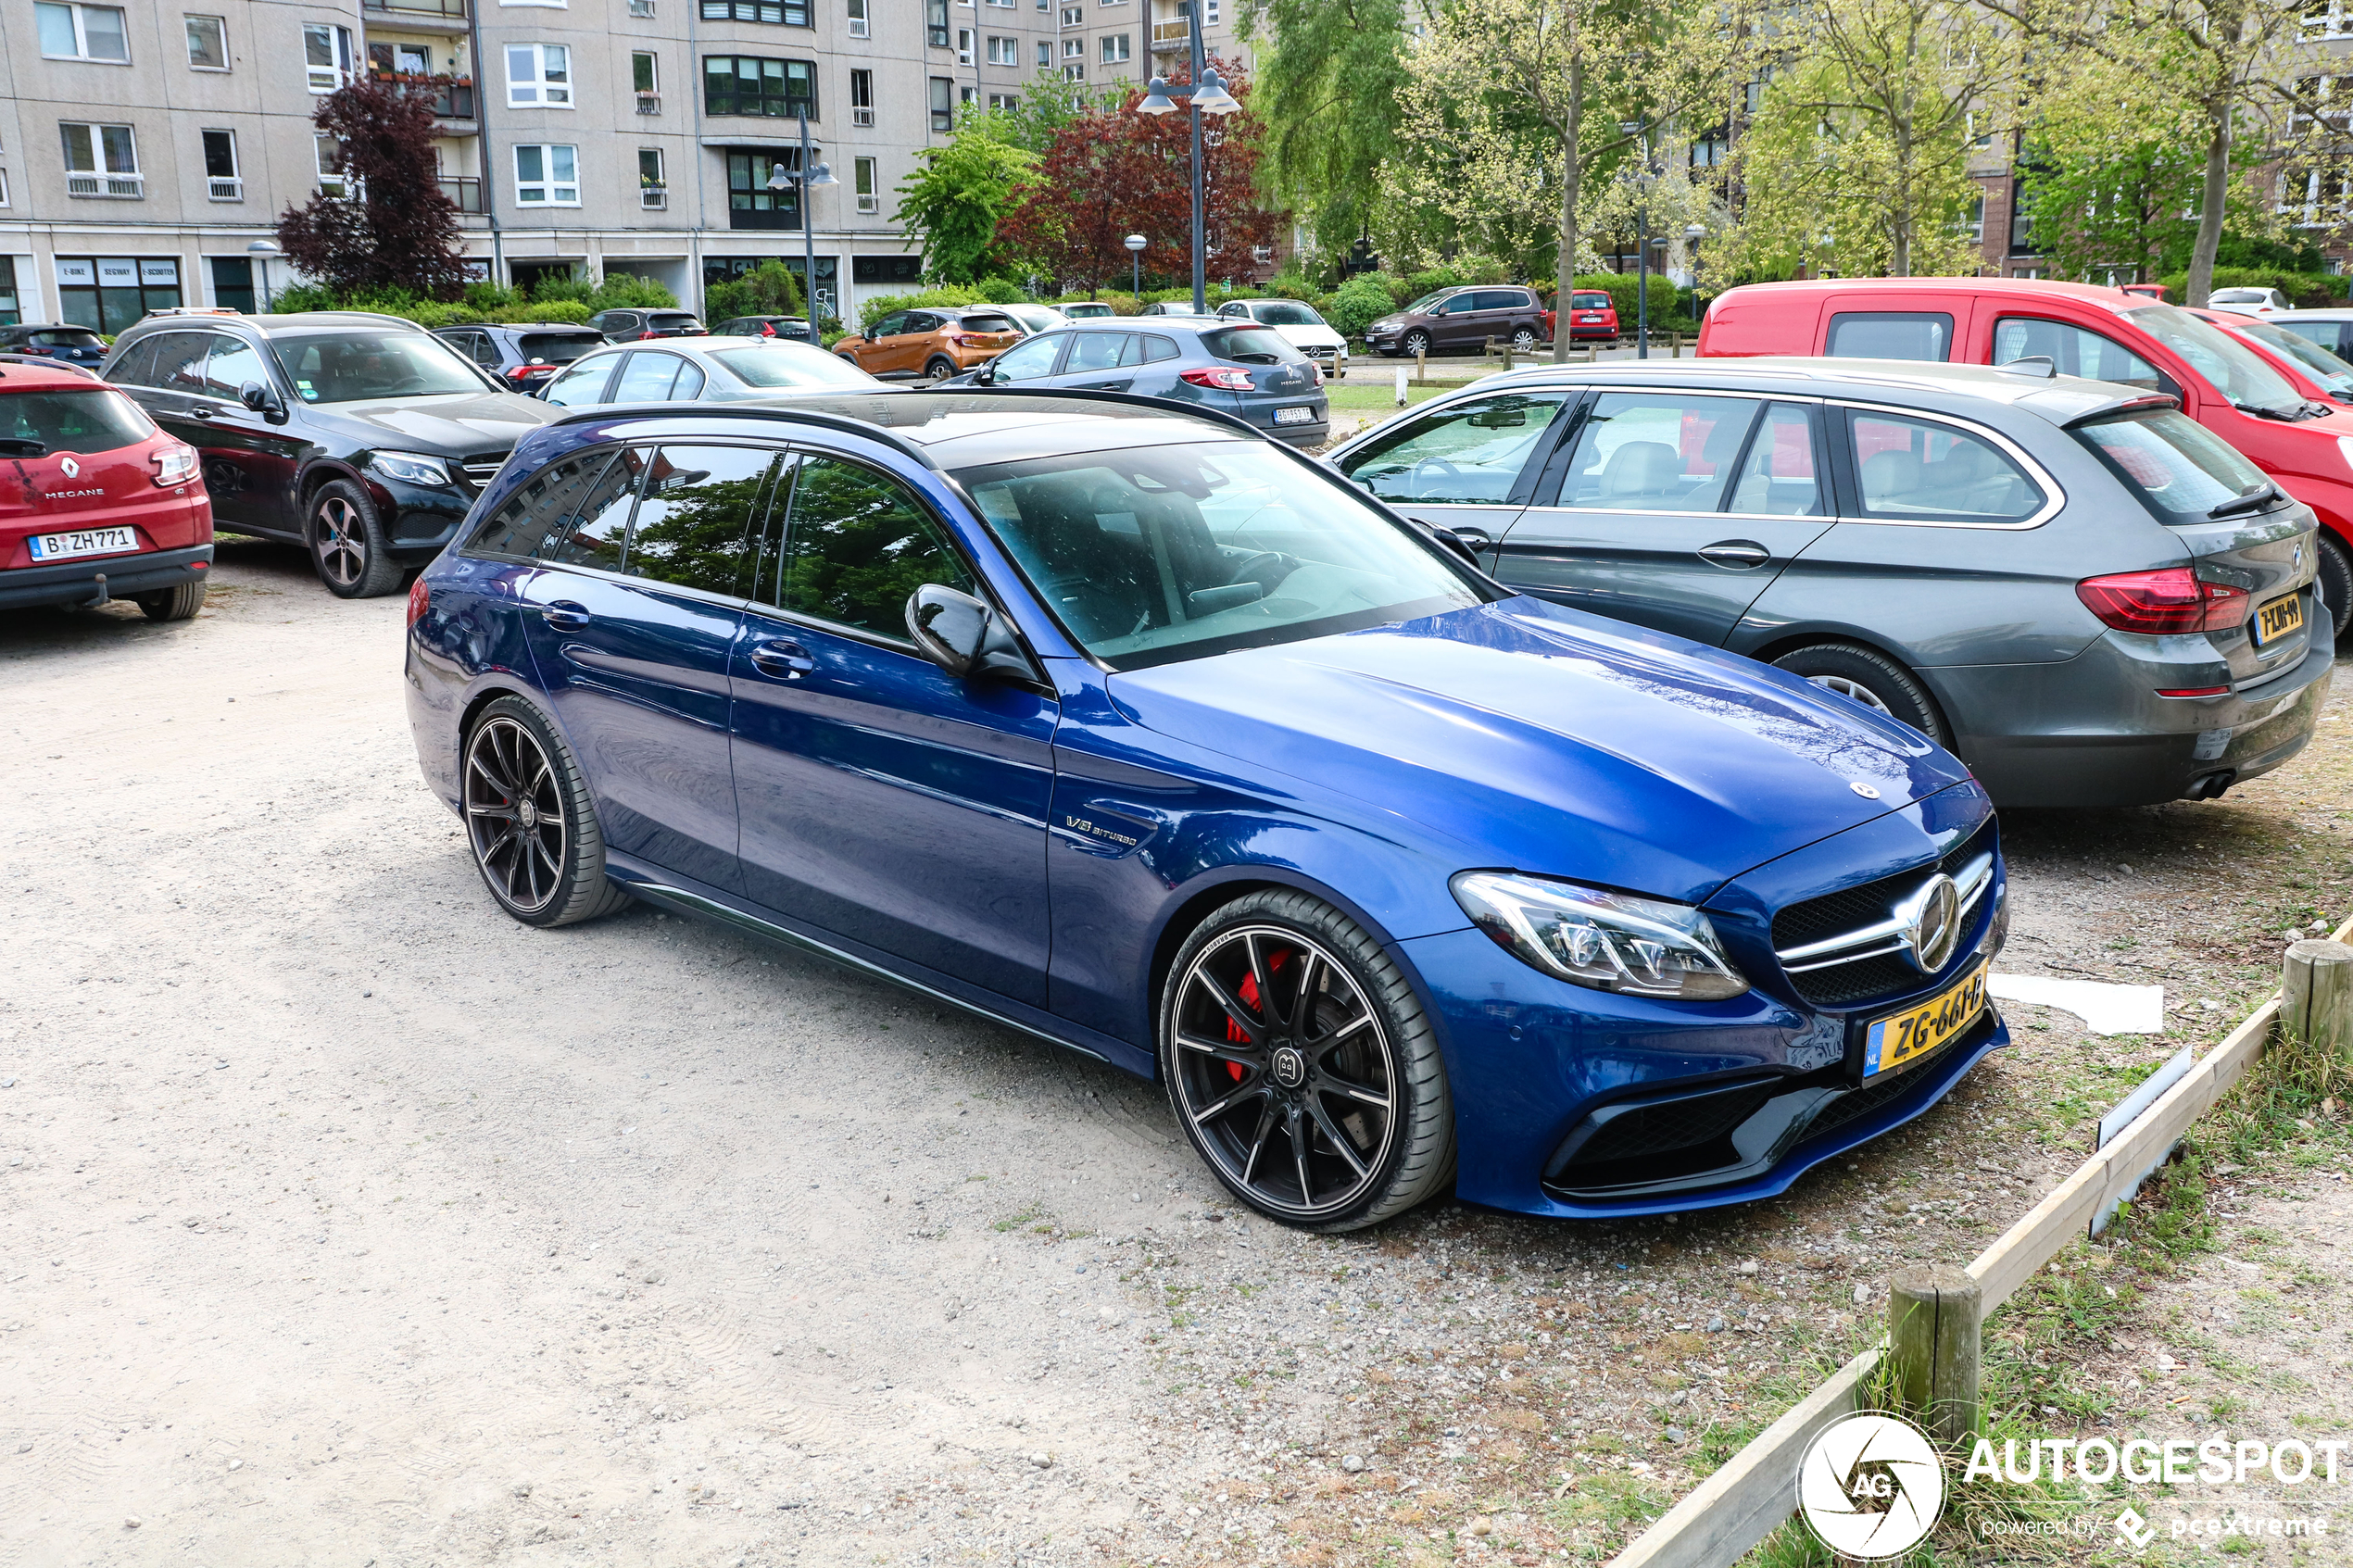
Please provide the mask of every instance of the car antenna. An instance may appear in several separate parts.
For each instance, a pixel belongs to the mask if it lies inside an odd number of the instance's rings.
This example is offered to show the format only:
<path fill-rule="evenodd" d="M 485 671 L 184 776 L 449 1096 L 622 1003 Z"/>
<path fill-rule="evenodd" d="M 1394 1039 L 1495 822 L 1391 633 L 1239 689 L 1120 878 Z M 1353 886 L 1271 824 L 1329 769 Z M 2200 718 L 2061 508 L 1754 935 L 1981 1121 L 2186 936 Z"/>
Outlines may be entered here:
<path fill-rule="evenodd" d="M 2041 379 L 2053 379 L 2057 373 L 2055 360 L 2049 356 L 2029 356 L 2011 360 L 1996 367 L 1998 370 L 2007 373 Z"/>

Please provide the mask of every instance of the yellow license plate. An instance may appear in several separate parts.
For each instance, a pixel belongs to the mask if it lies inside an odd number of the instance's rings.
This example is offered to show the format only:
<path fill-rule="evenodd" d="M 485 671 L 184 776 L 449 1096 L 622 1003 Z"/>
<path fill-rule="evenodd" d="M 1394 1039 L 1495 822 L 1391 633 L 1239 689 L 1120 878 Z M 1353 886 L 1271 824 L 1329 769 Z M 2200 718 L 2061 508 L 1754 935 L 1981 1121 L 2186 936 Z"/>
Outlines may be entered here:
<path fill-rule="evenodd" d="M 2262 605 L 2257 612 L 2254 630 L 2254 640 L 2259 646 L 2271 642 L 2281 635 L 2301 628 L 2304 622 L 2300 594 L 2292 594 Z"/>
<path fill-rule="evenodd" d="M 1862 1073 L 1865 1080 L 1912 1065 L 1974 1024 L 1986 1007 L 1986 983 L 1990 963 L 1981 963 L 1966 977 L 1933 998 L 1897 1014 L 1873 1021 L 1868 1028 Z"/>

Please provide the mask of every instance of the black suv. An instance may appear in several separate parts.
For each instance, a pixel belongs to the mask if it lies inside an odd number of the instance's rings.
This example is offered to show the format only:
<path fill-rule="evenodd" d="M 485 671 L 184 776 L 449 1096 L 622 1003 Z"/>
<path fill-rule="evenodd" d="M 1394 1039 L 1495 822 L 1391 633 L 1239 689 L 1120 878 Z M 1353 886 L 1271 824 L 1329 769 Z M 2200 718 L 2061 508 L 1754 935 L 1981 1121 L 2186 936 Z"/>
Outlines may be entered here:
<path fill-rule="evenodd" d="M 587 325 L 547 323 L 471 325 L 437 330 L 434 335 L 454 346 L 508 388 L 535 395 L 565 366 L 588 352 L 605 345 L 606 338 Z"/>
<path fill-rule="evenodd" d="M 0 327 L 0 353 L 24 354 L 56 360 L 79 367 L 96 368 L 107 356 L 107 345 L 98 334 L 85 327 L 48 323 Z"/>
<path fill-rule="evenodd" d="M 586 323 L 610 342 L 645 341 L 665 337 L 707 335 L 705 327 L 693 313 L 681 309 L 616 309 L 598 312 Z"/>
<path fill-rule="evenodd" d="M 120 334 L 103 370 L 168 432 L 197 447 L 220 529 L 306 545 L 327 588 L 344 598 L 387 595 L 440 550 L 522 435 L 561 412 L 526 396 L 501 390 L 473 363 L 411 321 L 361 311 L 250 316 L 224 310 L 156 311 Z"/>

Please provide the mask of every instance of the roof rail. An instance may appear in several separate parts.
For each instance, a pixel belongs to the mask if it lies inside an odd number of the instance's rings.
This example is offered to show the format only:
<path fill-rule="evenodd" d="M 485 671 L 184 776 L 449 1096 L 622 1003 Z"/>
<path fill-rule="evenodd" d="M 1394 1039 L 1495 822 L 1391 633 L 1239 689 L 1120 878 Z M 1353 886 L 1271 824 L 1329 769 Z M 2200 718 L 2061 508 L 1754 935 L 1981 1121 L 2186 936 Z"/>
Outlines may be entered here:
<path fill-rule="evenodd" d="M 40 356 L 9 352 L 0 352 L 0 363 L 20 364 L 51 370 L 68 371 L 94 380 L 103 380 L 97 372 L 83 366 Z"/>

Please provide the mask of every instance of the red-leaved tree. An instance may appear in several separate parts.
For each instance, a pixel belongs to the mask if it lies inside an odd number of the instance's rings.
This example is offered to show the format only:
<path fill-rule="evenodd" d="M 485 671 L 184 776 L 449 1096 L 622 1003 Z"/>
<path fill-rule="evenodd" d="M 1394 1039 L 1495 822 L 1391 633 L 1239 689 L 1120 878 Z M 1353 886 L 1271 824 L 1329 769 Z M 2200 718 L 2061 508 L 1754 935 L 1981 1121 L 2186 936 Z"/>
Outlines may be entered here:
<path fill-rule="evenodd" d="M 394 286 L 427 298 L 456 299 L 467 283 L 458 208 L 441 188 L 433 144 L 437 132 L 432 89 L 412 83 L 361 80 L 322 97 L 312 117 L 318 132 L 338 143 L 346 194 L 315 192 L 307 205 L 287 209 L 279 220 L 278 239 L 294 269 L 344 296 Z"/>
<path fill-rule="evenodd" d="M 1125 236 L 1140 232 L 1151 242 L 1142 256 L 1146 271 L 1190 278 L 1189 113 L 1155 117 L 1135 112 L 1143 94 L 1133 87 L 1116 107 L 1080 116 L 1059 129 L 1043 156 L 1013 189 L 1013 205 L 999 228 L 999 242 L 1056 280 L 1096 293 L 1106 281 L 1125 281 L 1131 270 Z M 1204 117 L 1204 218 L 1211 281 L 1245 280 L 1252 269 L 1252 247 L 1268 245 L 1288 215 L 1264 210 L 1255 203 L 1254 174 L 1259 155 L 1258 127 L 1247 108 L 1248 84 L 1239 66 L 1214 58 L 1211 64 L 1244 109 L 1222 119 Z M 1189 81 L 1189 70 L 1170 76 L 1172 82 Z"/>

